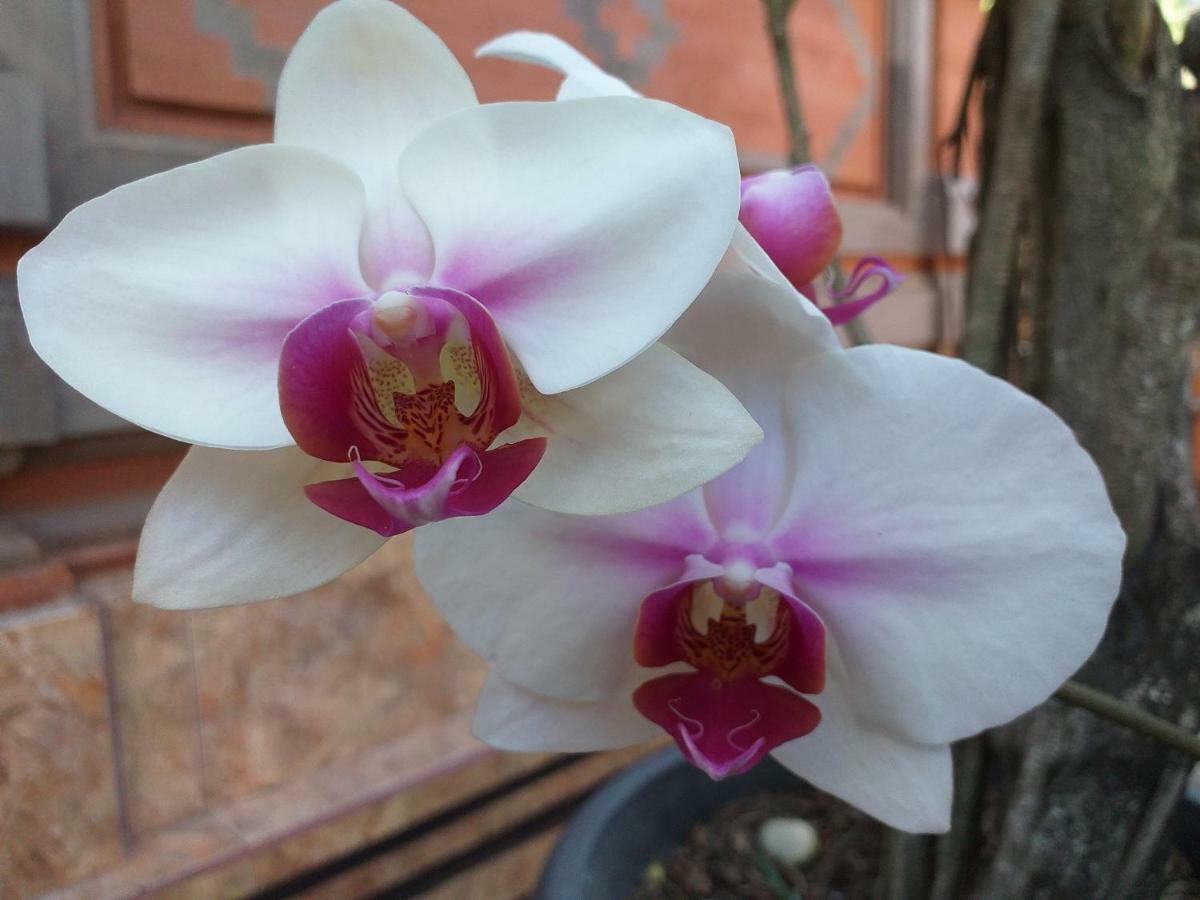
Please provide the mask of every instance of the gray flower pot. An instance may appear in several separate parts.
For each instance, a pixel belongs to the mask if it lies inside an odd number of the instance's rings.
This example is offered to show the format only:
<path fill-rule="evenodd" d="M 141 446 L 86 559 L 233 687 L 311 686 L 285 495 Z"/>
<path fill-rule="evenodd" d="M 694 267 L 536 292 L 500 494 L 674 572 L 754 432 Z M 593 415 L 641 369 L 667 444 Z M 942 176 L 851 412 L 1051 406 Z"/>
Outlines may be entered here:
<path fill-rule="evenodd" d="M 647 865 L 684 841 L 692 827 L 708 818 L 726 803 L 762 790 L 795 787 L 804 783 L 769 757 L 748 773 L 716 782 L 686 762 L 674 747 L 649 757 L 616 776 L 592 796 L 572 818 L 544 871 L 535 894 L 536 900 L 624 900 L 638 884 Z"/>

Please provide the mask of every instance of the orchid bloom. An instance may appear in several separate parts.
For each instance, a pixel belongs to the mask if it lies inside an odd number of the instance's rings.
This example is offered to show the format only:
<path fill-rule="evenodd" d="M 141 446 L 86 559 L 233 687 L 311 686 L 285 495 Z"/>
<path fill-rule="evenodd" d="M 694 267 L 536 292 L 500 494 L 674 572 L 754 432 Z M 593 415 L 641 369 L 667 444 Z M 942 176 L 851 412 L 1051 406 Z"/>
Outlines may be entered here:
<path fill-rule="evenodd" d="M 511 494 L 556 511 L 583 514 L 626 512 L 680 495 L 736 464 L 761 437 L 761 431 L 727 389 L 657 341 L 700 292 L 728 248 L 739 205 L 736 152 L 728 129 L 665 103 L 635 97 L 598 97 L 574 103 L 478 103 L 466 73 L 441 41 L 410 14 L 386 0 L 341 0 L 321 12 L 295 45 L 280 79 L 274 144 L 247 147 L 131 183 L 76 209 L 18 265 L 20 299 L 33 347 L 63 379 L 102 406 L 146 428 L 195 445 L 156 503 L 144 531 L 134 595 L 162 606 L 187 607 L 284 596 L 328 581 L 369 555 L 387 537 L 440 518 L 486 514 Z"/>
<path fill-rule="evenodd" d="M 739 223 L 724 269 L 753 272 L 791 287 L 818 306 L 835 326 L 847 323 L 893 292 L 903 280 L 882 258 L 870 257 L 858 261 L 846 285 L 836 288 L 827 272 L 840 247 L 843 229 L 827 178 L 816 165 L 806 164 L 794 168 L 771 170 L 742 178 Z M 604 96 L 640 96 L 629 84 L 603 71 L 580 52 L 554 35 L 521 31 L 503 35 L 478 48 L 476 56 L 501 58 L 548 68 L 565 76 L 557 96 L 559 100 Z"/>
<path fill-rule="evenodd" d="M 632 745 L 665 731 L 690 761 L 715 778 L 744 771 L 769 754 L 809 781 L 899 829 L 936 832 L 947 828 L 952 786 L 949 743 L 1010 719 L 1040 703 L 1088 657 L 1100 639 L 1120 581 L 1124 539 L 1098 471 L 1064 423 L 1034 399 L 960 361 L 893 346 L 837 347 L 829 340 L 830 323 L 804 312 L 784 287 L 751 274 L 720 273 L 665 339 L 677 351 L 723 380 L 763 425 L 767 437 L 741 464 L 702 488 L 655 508 L 611 517 L 572 518 L 509 500 L 495 512 L 489 529 L 466 519 L 438 523 L 415 536 L 417 575 L 457 632 L 492 665 L 475 720 L 476 735 L 501 749 L 581 751 Z"/>
<path fill-rule="evenodd" d="M 817 166 L 806 164 L 790 169 L 777 169 L 742 178 L 739 220 L 793 286 L 820 307 L 833 324 L 840 325 L 850 321 L 893 292 L 902 280 L 884 260 L 874 257 L 858 260 L 845 287 L 835 288 L 826 273 L 840 247 L 843 229 L 828 180 Z"/>

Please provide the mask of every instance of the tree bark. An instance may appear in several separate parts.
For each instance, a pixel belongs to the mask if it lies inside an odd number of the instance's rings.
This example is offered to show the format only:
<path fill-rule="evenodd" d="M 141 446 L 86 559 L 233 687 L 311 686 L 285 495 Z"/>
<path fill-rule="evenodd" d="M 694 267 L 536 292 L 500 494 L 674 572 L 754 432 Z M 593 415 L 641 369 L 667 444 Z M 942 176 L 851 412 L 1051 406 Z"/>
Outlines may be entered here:
<path fill-rule="evenodd" d="M 1153 0 L 1065 0 L 1049 35 L 1049 65 L 1037 40 L 1049 12 L 1040 2 L 998 0 L 992 15 L 1004 17 L 1003 37 L 979 60 L 978 75 L 985 83 L 981 227 L 972 246 L 968 350 L 981 362 L 1034 390 L 1066 420 L 1098 463 L 1129 539 L 1125 582 L 1103 644 L 1081 673 L 1080 680 L 1195 729 L 1200 719 L 1200 543 L 1191 460 L 1190 354 L 1200 297 L 1200 99 L 1181 88 L 1179 56 Z M 1190 760 L 1082 711 L 1053 702 L 990 737 L 982 822 L 993 838 L 976 843 L 958 890 L 981 899 L 1160 897 L 1172 879 L 1166 824 Z M 1012 109 L 1037 110 L 1037 118 L 1019 122 Z M 979 821 L 955 821 L 955 829 L 979 827 Z"/>

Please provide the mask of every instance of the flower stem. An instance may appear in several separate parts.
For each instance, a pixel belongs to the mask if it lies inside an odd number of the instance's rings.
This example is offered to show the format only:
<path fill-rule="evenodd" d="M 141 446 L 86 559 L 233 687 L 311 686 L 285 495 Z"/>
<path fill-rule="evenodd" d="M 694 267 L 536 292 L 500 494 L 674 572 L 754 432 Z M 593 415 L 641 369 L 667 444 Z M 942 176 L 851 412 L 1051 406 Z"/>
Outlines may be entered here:
<path fill-rule="evenodd" d="M 767 18 L 768 33 L 772 41 L 782 100 L 790 138 L 789 160 L 792 166 L 811 161 L 810 141 L 801 110 L 796 74 L 793 63 L 790 40 L 787 30 L 787 17 L 796 0 L 763 0 Z"/>
<path fill-rule="evenodd" d="M 1075 681 L 1068 681 L 1054 694 L 1058 699 L 1081 708 L 1138 732 L 1200 760 L 1200 737 L 1186 729 L 1157 716 L 1122 701 L 1110 695 Z"/>

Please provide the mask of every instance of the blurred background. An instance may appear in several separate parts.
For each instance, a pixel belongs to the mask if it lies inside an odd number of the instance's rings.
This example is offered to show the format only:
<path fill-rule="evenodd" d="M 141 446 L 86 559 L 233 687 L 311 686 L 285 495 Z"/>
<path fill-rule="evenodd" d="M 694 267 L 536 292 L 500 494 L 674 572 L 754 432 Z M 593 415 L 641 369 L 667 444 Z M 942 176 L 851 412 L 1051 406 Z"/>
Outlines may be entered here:
<path fill-rule="evenodd" d="M 408 543 L 401 539 L 337 582 L 301 597 L 249 607 L 174 614 L 131 604 L 130 577 L 139 525 L 184 448 L 116 420 L 59 382 L 28 348 L 16 301 L 15 262 L 71 208 L 124 182 L 242 144 L 270 140 L 274 90 L 286 53 L 323 0 L 0 0 L 0 897 L 239 896 L 285 886 L 316 864 L 342 861 L 344 869 L 309 896 L 353 896 L 401 883 L 410 892 L 449 897 L 518 897 L 529 891 L 566 816 L 597 782 L 647 749 L 566 759 L 499 753 L 471 739 L 468 718 L 484 670 L 441 623 L 410 573 Z M 909 278 L 898 293 L 864 317 L 872 339 L 952 352 L 961 340 L 964 258 L 973 221 L 974 164 L 949 177 L 941 141 L 952 130 L 984 17 L 979 0 L 800 0 L 787 20 L 814 154 L 834 182 L 847 233 L 842 259 L 881 255 Z M 673 101 L 734 128 L 746 173 L 783 164 L 787 137 L 762 7 L 749 0 L 410 0 L 405 5 L 444 38 L 467 67 L 483 100 L 552 98 L 559 78 L 531 67 L 471 57 L 474 47 L 507 30 L 555 32 L 648 95 Z"/>

